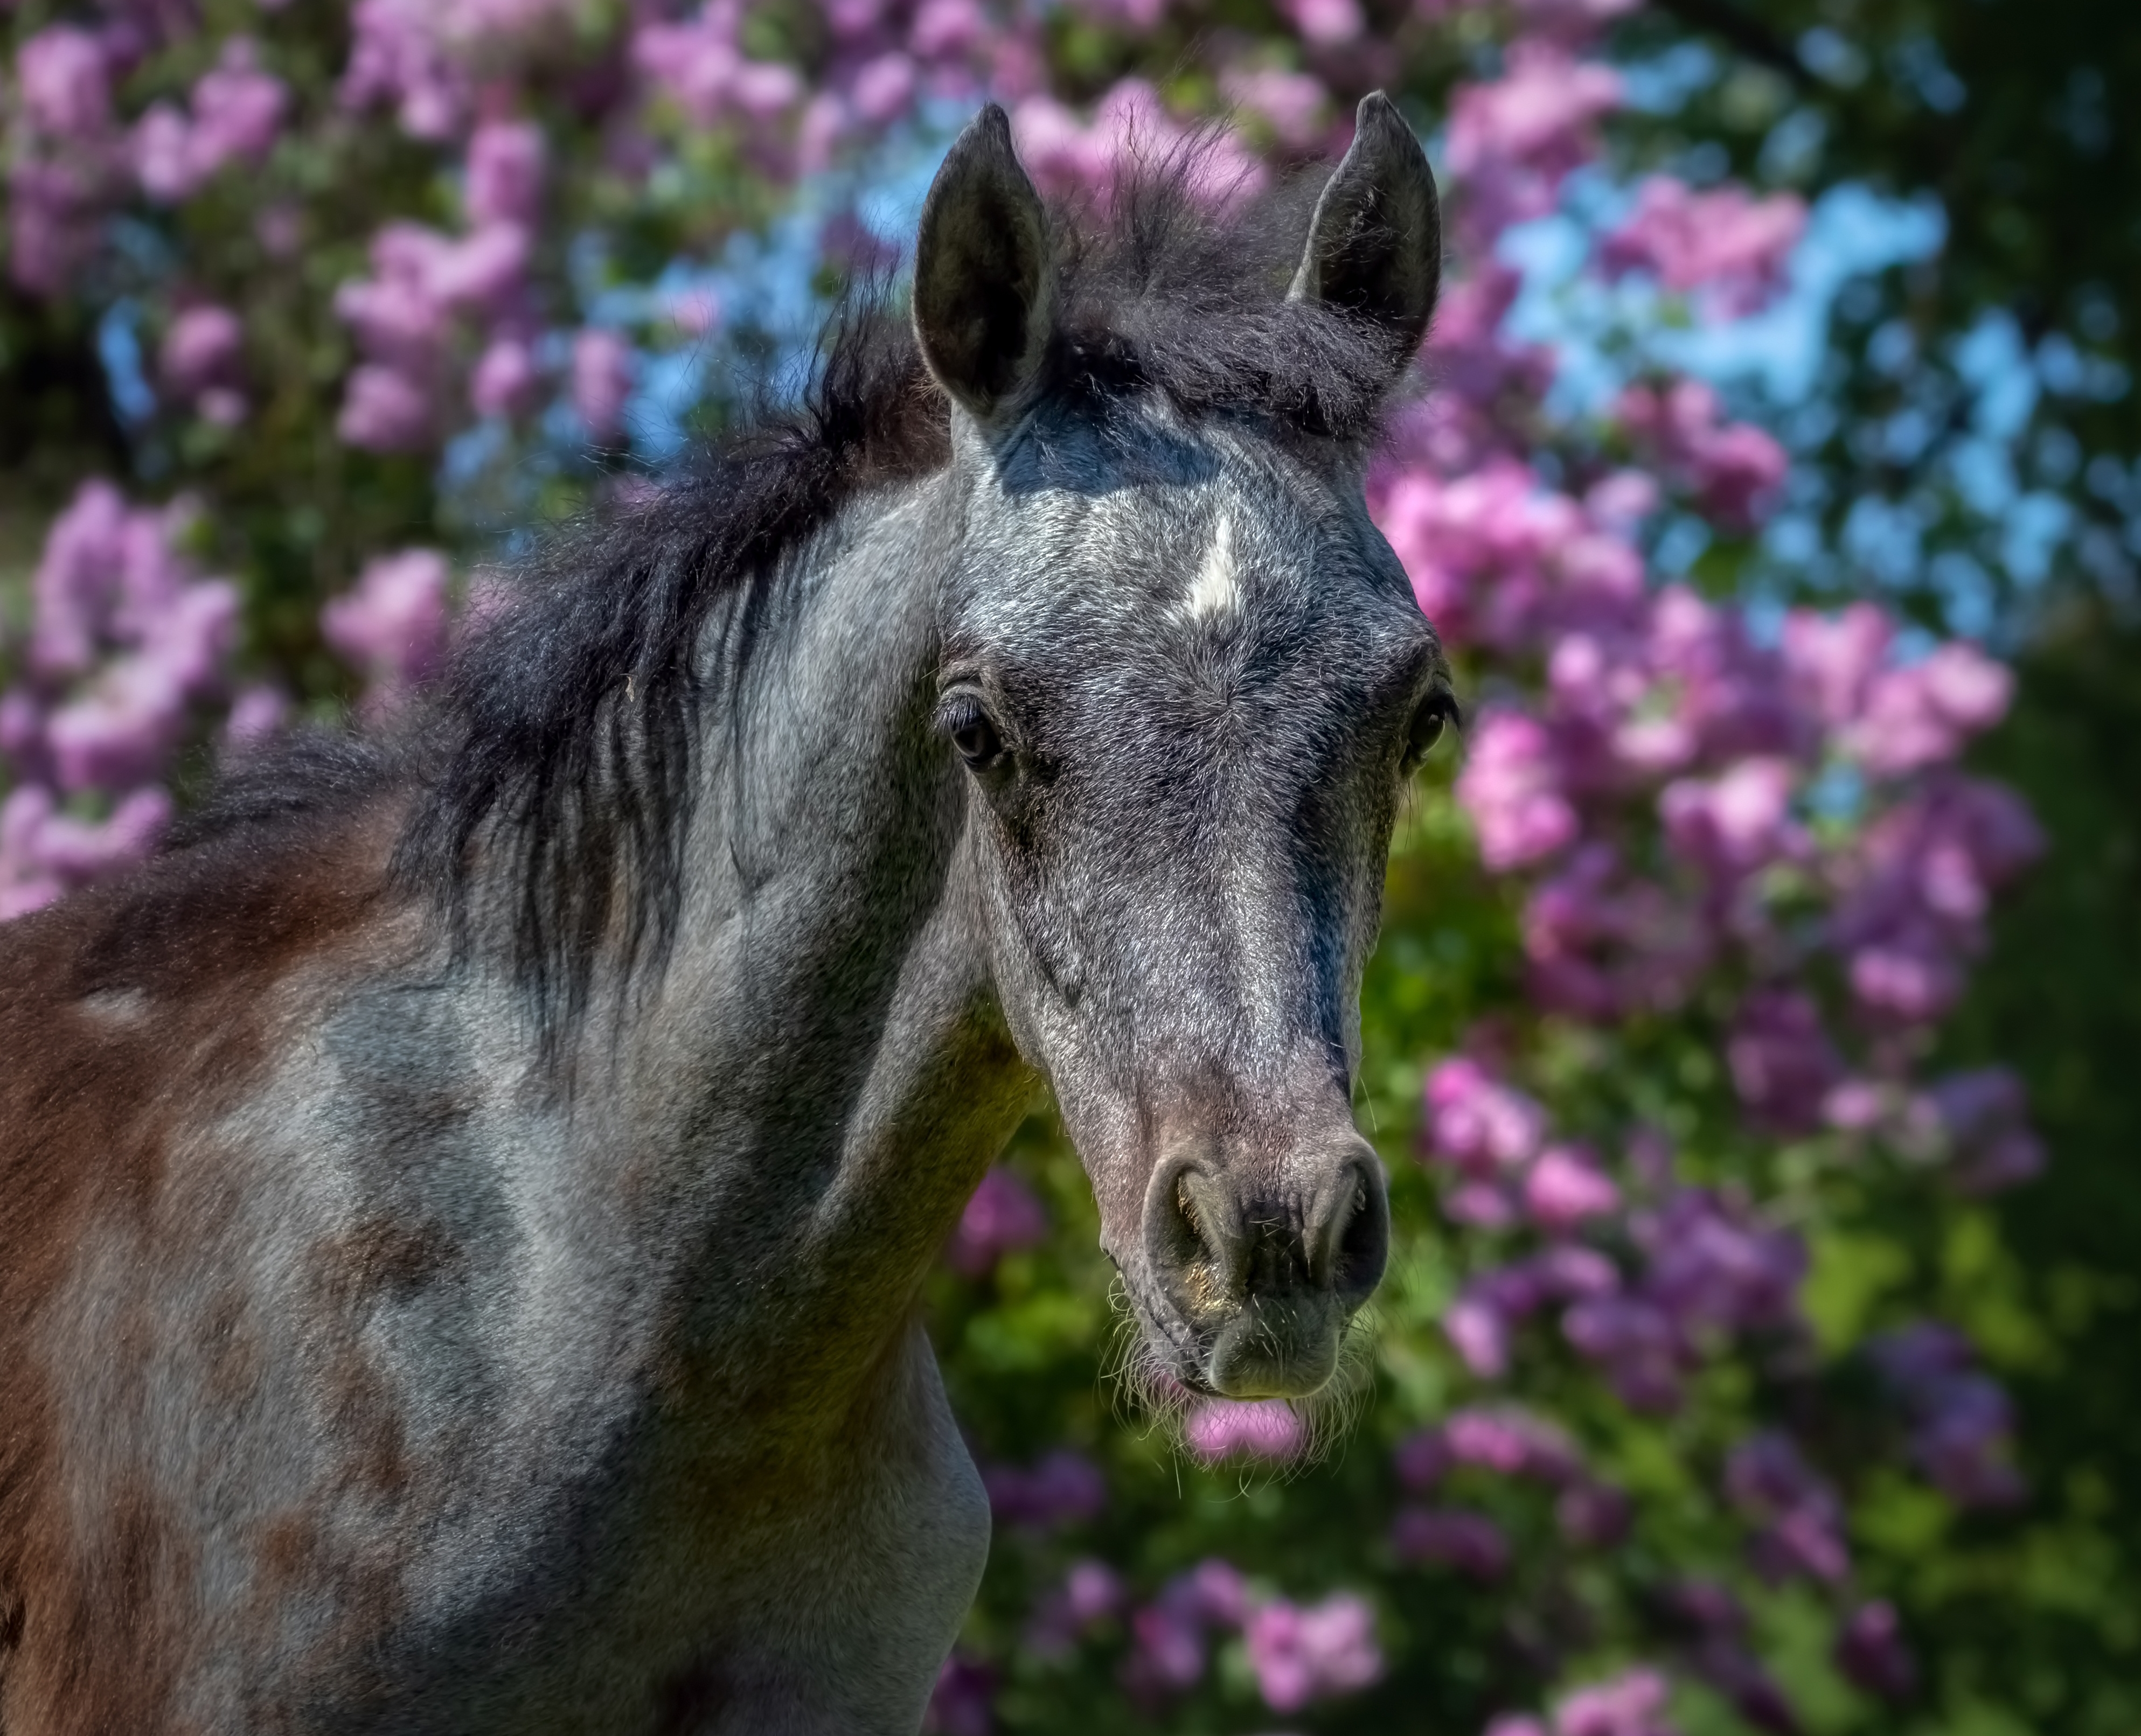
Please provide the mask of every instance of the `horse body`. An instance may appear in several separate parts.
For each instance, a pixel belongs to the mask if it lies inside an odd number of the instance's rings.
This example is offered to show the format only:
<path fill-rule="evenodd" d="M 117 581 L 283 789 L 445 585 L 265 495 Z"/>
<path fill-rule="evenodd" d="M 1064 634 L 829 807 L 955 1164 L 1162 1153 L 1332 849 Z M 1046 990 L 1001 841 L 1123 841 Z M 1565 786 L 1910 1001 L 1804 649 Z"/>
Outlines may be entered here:
<path fill-rule="evenodd" d="M 922 354 L 956 402 L 943 450 L 854 488 L 710 600 L 687 637 L 690 789 L 677 810 L 657 969 L 635 969 L 624 888 L 591 929 L 537 921 L 539 939 L 588 984 L 563 1036 L 510 932 L 545 907 L 508 841 L 524 816 L 646 811 L 656 712 L 620 667 L 601 676 L 608 743 L 562 809 L 510 804 L 453 839 L 462 925 L 406 869 L 437 761 L 375 753 L 333 789 L 286 792 L 111 885 L 0 930 L 0 1727 L 9 1736 L 141 1731 L 912 1731 L 982 1567 L 988 1512 L 915 1315 L 927 1266 L 1045 1075 L 1096 1178 L 1105 1232 L 1156 1350 L 1194 1390 L 1312 1393 L 1381 1258 L 1381 1183 L 1347 1117 L 1356 1002 L 1406 734 L 1440 701 L 1440 655 L 1360 503 L 1356 465 L 1189 418 L 1149 396 L 1100 416 L 1036 397 L 1046 286 L 990 239 L 1012 161 L 999 114 L 955 150 L 918 271 Z M 932 314 L 965 273 L 992 294 L 982 327 Z M 1021 294 L 1026 325 L 987 329 Z"/>

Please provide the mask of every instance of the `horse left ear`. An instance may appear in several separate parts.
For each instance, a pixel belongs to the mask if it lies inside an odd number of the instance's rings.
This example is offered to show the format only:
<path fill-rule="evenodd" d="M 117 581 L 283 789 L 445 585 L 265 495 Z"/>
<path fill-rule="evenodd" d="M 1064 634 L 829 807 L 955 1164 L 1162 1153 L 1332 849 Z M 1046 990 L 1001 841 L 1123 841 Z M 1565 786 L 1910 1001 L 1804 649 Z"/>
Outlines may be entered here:
<path fill-rule="evenodd" d="M 1053 312 L 1054 265 L 1044 209 L 1012 146 L 1008 119 L 1002 107 L 992 102 L 962 131 L 932 184 L 923 210 L 918 239 L 913 310 L 917 337 L 931 373 L 952 397 L 983 421 L 1021 406 L 1037 381 L 1046 358 Z"/>
<path fill-rule="evenodd" d="M 1306 249 L 1287 296 L 1290 301 L 1314 301 L 1356 313 L 1389 331 L 1399 366 L 1410 360 L 1426 332 L 1439 292 L 1442 243 L 1435 181 L 1418 140 L 1386 96 L 1377 91 L 1363 98 L 1357 109 L 1356 138 L 1317 202 Z"/>

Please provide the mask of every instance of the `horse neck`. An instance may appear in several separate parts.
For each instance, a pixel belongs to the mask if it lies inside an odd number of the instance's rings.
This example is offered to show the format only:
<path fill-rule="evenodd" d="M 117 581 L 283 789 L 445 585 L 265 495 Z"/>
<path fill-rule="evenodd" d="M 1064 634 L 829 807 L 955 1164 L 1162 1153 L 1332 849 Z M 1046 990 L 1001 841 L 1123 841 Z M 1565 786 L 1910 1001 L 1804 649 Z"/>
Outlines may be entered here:
<path fill-rule="evenodd" d="M 995 1010 L 966 863 L 964 776 L 933 731 L 938 582 L 952 555 L 954 480 L 942 477 L 851 506 L 756 599 L 745 597 L 708 627 L 706 663 L 715 673 L 674 949 L 643 1016 L 628 1020 L 612 1114 L 667 1171 L 685 1203 L 687 1338 L 728 1363 L 743 1335 L 770 1365 L 765 1321 L 779 1319 L 784 1379 L 827 1384 L 840 1361 L 864 1366 L 905 1320 L 919 1283 L 969 1193 L 1022 1112 L 1032 1087 Z M 738 1318 L 746 1293 L 757 1321 Z"/>

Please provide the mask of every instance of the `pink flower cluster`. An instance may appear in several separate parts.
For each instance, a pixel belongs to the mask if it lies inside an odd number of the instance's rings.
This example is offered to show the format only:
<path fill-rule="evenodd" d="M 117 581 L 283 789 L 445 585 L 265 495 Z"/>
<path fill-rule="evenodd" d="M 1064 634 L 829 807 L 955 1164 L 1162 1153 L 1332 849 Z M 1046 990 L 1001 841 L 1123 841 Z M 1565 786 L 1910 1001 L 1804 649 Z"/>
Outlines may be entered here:
<path fill-rule="evenodd" d="M 1627 1527 L 1631 1509 L 1625 1493 L 1590 1474 L 1572 1437 L 1561 1426 L 1518 1404 L 1499 1404 L 1461 1407 L 1439 1426 L 1415 1434 L 1400 1444 L 1393 1458 L 1400 1483 L 1415 1494 L 1435 1495 L 1451 1475 L 1469 1469 L 1494 1477 L 1529 1480 L 1555 1492 L 1555 1520 L 1564 1538 L 1575 1547 L 1599 1548 L 1618 1540 Z M 1401 1507 L 1390 1530 L 1392 1548 L 1400 1560 L 1453 1569 L 1484 1581 L 1499 1578 L 1509 1566 L 1512 1550 L 1500 1527 L 1488 1514 L 1462 1507 L 1445 1504 Z"/>
<path fill-rule="evenodd" d="M 97 218 L 120 181 L 124 155 L 112 114 L 111 85 L 124 66 L 123 46 L 110 32 L 95 32 L 66 23 L 46 27 L 22 44 L 16 58 L 16 125 L 7 175 L 10 273 L 19 287 L 35 294 L 59 293 L 96 244 Z"/>
<path fill-rule="evenodd" d="M 1701 193 L 1669 176 L 1651 176 L 1642 183 L 1631 215 L 1603 242 L 1597 258 L 1607 274 L 1647 272 L 1669 291 L 1705 295 L 1715 311 L 1728 317 L 1753 312 L 1769 302 L 1784 287 L 1786 260 L 1805 230 L 1804 202 L 1791 194 L 1756 199 L 1735 185 Z"/>
<path fill-rule="evenodd" d="M 175 204 L 190 197 L 225 167 L 236 163 L 258 164 L 267 157 L 279 134 L 290 95 L 283 82 L 260 68 L 255 44 L 240 35 L 226 40 L 215 66 L 196 81 L 186 111 L 168 102 L 155 103 L 140 117 L 131 135 L 130 155 L 142 189 L 152 199 Z"/>
<path fill-rule="evenodd" d="M 1664 1716 L 1669 1692 L 1665 1678 L 1653 1669 L 1640 1668 L 1571 1693 L 1557 1705 L 1550 1724 L 1526 1714 L 1505 1714 L 1489 1724 L 1484 1736 L 1674 1736 Z"/>
<path fill-rule="evenodd" d="M 1124 1681 L 1134 1695 L 1150 1706 L 1194 1687 L 1205 1674 L 1210 1635 L 1228 1629 L 1239 1630 L 1264 1703 L 1274 1711 L 1292 1713 L 1317 1700 L 1359 1690 L 1380 1679 L 1385 1665 L 1375 1636 L 1374 1613 L 1361 1598 L 1342 1591 L 1306 1606 L 1281 1597 L 1255 1597 L 1232 1564 L 1213 1558 L 1169 1581 L 1154 1601 L 1130 1613 L 1131 1650 L 1123 1666 Z"/>
<path fill-rule="evenodd" d="M 448 563 L 439 552 L 417 548 L 368 562 L 353 588 L 327 602 L 320 616 L 322 635 L 330 647 L 367 676 L 367 709 L 377 716 L 391 711 L 442 665 L 449 642 Z"/>
<path fill-rule="evenodd" d="M 1274 1711 L 1290 1714 L 1320 1699 L 1356 1691 L 1378 1680 L 1385 1665 L 1375 1637 L 1373 1613 L 1361 1598 L 1339 1592 L 1313 1606 L 1302 1606 L 1277 1597 L 1258 1604 L 1249 1613 L 1243 1631 L 1248 1654 L 1265 1704 Z"/>
<path fill-rule="evenodd" d="M 1120 184 L 1142 165 L 1164 161 L 1184 148 L 1189 131 L 1168 111 L 1153 86 L 1134 77 L 1117 82 L 1100 101 L 1089 124 L 1051 96 L 1040 93 L 1024 99 L 1012 112 L 1013 126 L 1021 156 L 1043 193 L 1062 198 L 1089 198 L 1105 208 Z M 1268 170 L 1230 130 L 1207 140 L 1192 164 L 1198 196 L 1220 207 L 1255 191 L 1267 178 Z"/>
<path fill-rule="evenodd" d="M 15 685 L 0 695 L 0 752 L 12 785 L 0 813 L 0 920 L 32 908 L 146 852 L 169 819 L 170 800 L 157 781 L 201 706 L 225 692 L 224 664 L 235 640 L 239 598 L 227 581 L 201 578 L 174 544 L 188 519 L 185 509 L 133 509 L 108 483 L 86 483 L 52 528 L 33 579 L 34 615 Z"/>

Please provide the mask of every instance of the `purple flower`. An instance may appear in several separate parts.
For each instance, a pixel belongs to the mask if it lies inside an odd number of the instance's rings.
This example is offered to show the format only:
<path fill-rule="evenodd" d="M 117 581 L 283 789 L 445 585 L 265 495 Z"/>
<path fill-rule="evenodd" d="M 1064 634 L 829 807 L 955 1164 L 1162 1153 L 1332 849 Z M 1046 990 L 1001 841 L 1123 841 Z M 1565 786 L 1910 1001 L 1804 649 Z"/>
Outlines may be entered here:
<path fill-rule="evenodd" d="M 1468 1406 L 1451 1414 L 1441 1429 L 1452 1461 L 1512 1476 L 1528 1476 L 1554 1483 L 1575 1475 L 1580 1463 L 1575 1446 L 1563 1429 L 1519 1405 Z"/>
<path fill-rule="evenodd" d="M 1005 1253 L 1039 1244 L 1049 1231 L 1046 1211 L 1028 1185 L 1012 1171 L 997 1166 L 986 1174 L 968 1202 L 946 1250 L 946 1258 L 955 1271 L 972 1279 L 986 1276 Z"/>
<path fill-rule="evenodd" d="M 1597 120 L 1621 105 L 1622 89 L 1618 74 L 1602 66 L 1577 61 L 1558 44 L 1532 37 L 1517 42 L 1507 57 L 1505 74 L 1497 81 L 1459 86 L 1453 99 L 1447 158 L 1452 172 L 1467 185 L 1468 203 L 1479 207 L 1474 221 L 1494 230 L 1550 210 L 1563 180 L 1596 152 L 1595 129 Z"/>
<path fill-rule="evenodd" d="M 546 154 L 544 137 L 539 127 L 530 122 L 489 121 L 478 127 L 470 138 L 463 203 L 470 223 L 478 228 L 495 224 L 530 226 L 539 217 Z"/>
<path fill-rule="evenodd" d="M 337 434 L 345 443 L 361 449 L 384 452 L 417 450 L 430 444 L 433 424 L 433 406 L 426 389 L 393 367 L 366 362 L 353 369 L 346 383 L 344 401 L 336 422 Z"/>
<path fill-rule="evenodd" d="M 994 1673 L 983 1665 L 955 1653 L 943 1665 L 921 1726 L 931 1736 L 990 1736 L 995 1727 L 993 1716 Z"/>
<path fill-rule="evenodd" d="M 1510 1557 L 1509 1546 L 1499 1527 L 1487 1515 L 1467 1509 L 1410 1507 L 1400 1510 L 1391 1527 L 1390 1542 L 1394 1552 L 1402 1560 L 1414 1563 L 1451 1567 L 1479 1581 L 1499 1579 L 1507 1570 Z"/>
<path fill-rule="evenodd" d="M 391 708 L 441 666 L 446 648 L 449 617 L 446 594 L 450 568 L 443 554 L 418 548 L 368 562 L 354 588 L 327 602 L 322 613 L 322 633 L 332 648 L 365 674 L 368 681 L 367 703 L 375 709 Z"/>
<path fill-rule="evenodd" d="M 1784 288 L 1785 263 L 1804 231 L 1807 213 L 1803 200 L 1789 194 L 1755 199 L 1735 185 L 1700 193 L 1673 177 L 1651 176 L 1642 183 L 1634 209 L 1622 227 L 1607 237 L 1599 253 L 1599 265 L 1611 276 L 1638 270 L 1653 274 L 1665 288 L 1680 293 L 1700 292 L 1715 311 L 1729 317 L 1755 312 Z"/>
<path fill-rule="evenodd" d="M 1307 1428 L 1290 1404 L 1282 1399 L 1240 1401 L 1221 1399 L 1200 1399 L 1189 1411 L 1184 1434 L 1193 1455 L 1208 1464 L 1236 1456 L 1284 1462 L 1297 1455 L 1307 1440 Z"/>
<path fill-rule="evenodd" d="M 1120 1613 L 1126 1601 L 1125 1589 L 1115 1571 L 1100 1561 L 1083 1559 L 1071 1564 L 1060 1587 L 1046 1595 L 1040 1602 L 1026 1632 L 1026 1647 L 1044 1659 L 1060 1660 L 1069 1656 L 1079 1641 L 1100 1623 Z"/>
<path fill-rule="evenodd" d="M 1147 1700 L 1192 1686 L 1202 1676 L 1205 1664 L 1205 1635 L 1209 1629 L 1240 1625 L 1248 1616 L 1248 1594 L 1241 1575 L 1230 1563 L 1213 1557 L 1169 1581 L 1155 1601 L 1137 1611 L 1131 1620 L 1133 1649 L 1125 1665 L 1125 1680 L 1134 1694 Z"/>
<path fill-rule="evenodd" d="M 1244 1631 L 1249 1660 L 1266 1704 L 1279 1713 L 1296 1711 L 1315 1699 L 1356 1690 L 1376 1681 L 1382 1673 L 1383 1661 L 1375 1638 L 1373 1614 L 1362 1599 L 1340 1592 L 1312 1606 L 1302 1607 L 1274 1598 L 1250 1612 Z"/>
<path fill-rule="evenodd" d="M 231 384 L 242 353 L 244 330 L 236 315 L 226 307 L 201 304 L 185 310 L 172 321 L 159 353 L 159 370 L 167 386 L 180 397 L 191 401 L 211 386 Z"/>
<path fill-rule="evenodd" d="M 1543 1152 L 1525 1178 L 1523 1189 L 1526 1207 L 1533 1222 L 1549 1232 L 1563 1233 L 1585 1221 L 1617 1211 L 1622 1201 L 1618 1188 L 1599 1169 L 1592 1154 L 1581 1146 L 1556 1145 Z"/>
<path fill-rule="evenodd" d="M 1804 1576 L 1830 1584 L 1842 1580 L 1849 1571 L 1849 1556 L 1842 1536 L 1842 1509 L 1833 1489 L 1809 1468 L 1790 1438 L 1775 1431 L 1763 1431 L 1742 1440 L 1728 1456 L 1724 1478 L 1725 1491 L 1737 1508 L 1763 1525 L 1755 1541 L 1754 1555 L 1757 1568 L 1771 1581 Z"/>
<path fill-rule="evenodd" d="M 571 389 L 573 407 L 593 439 L 603 445 L 614 440 L 622 430 L 623 413 L 632 385 L 632 357 L 630 347 L 618 333 L 603 328 L 585 328 L 575 336 L 572 353 Z"/>
<path fill-rule="evenodd" d="M 1582 1479 L 1570 1483 L 1556 1498 L 1555 1514 L 1558 1528 L 1568 1542 L 1578 1547 L 1606 1548 L 1618 1543 L 1627 1534 L 1632 1517 L 1632 1505 L 1625 1493 L 1608 1484 Z"/>
<path fill-rule="evenodd" d="M 1672 1736 L 1663 1718 L 1668 1691 L 1664 1678 L 1653 1670 L 1639 1668 L 1567 1695 L 1556 1707 L 1553 1723 L 1554 1736 Z"/>
<path fill-rule="evenodd" d="M 1461 1055 L 1441 1061 L 1430 1073 L 1425 1089 L 1431 1151 L 1467 1173 L 1482 1176 L 1528 1163 L 1536 1152 L 1547 1123 L 1544 1111 L 1534 1099 L 1497 1081 L 1476 1061 Z"/>
<path fill-rule="evenodd" d="M 49 25 L 23 42 L 16 56 L 17 81 L 22 111 L 35 128 L 57 139 L 81 145 L 100 140 L 111 122 L 111 71 L 105 49 L 96 36 L 71 25 Z"/>
<path fill-rule="evenodd" d="M 1726 1045 L 1726 1058 L 1740 1101 L 1760 1124 L 1782 1133 L 1809 1133 L 1822 1124 L 1824 1099 L 1842 1075 L 1842 1062 L 1821 1023 L 1819 1011 L 1809 996 L 1793 990 L 1764 989 L 1751 993 L 1742 1005 Z"/>
<path fill-rule="evenodd" d="M 2043 1144 L 2028 1126 L 2026 1090 L 2019 1077 L 2006 1068 L 1991 1068 L 1952 1075 L 1935 1084 L 1927 1093 L 1952 1148 L 1954 1182 L 1966 1193 L 1986 1194 L 2031 1178 L 2043 1168 L 2045 1159 Z"/>
<path fill-rule="evenodd" d="M 499 337 L 487 346 L 471 375 L 470 393 L 471 404 L 480 415 L 509 416 L 522 413 L 529 406 L 538 381 L 534 359 L 526 344 L 514 337 Z"/>
<path fill-rule="evenodd" d="M 1863 1604 L 1848 1618 L 1839 1630 L 1834 1650 L 1835 1662 L 1843 1674 L 1857 1685 L 1884 1699 L 1897 1699 L 1908 1695 L 1915 1684 L 1916 1665 L 1902 1637 L 1899 1620 L 1892 1606 L 1883 1600 Z"/>
<path fill-rule="evenodd" d="M 1090 1459 L 1066 1448 L 1048 1452 L 1029 1469 L 1007 1465 L 991 1466 L 982 1473 L 995 1520 L 999 1525 L 1043 1532 L 1092 1520 L 1106 1507 L 1106 1487 L 1104 1474 Z"/>
<path fill-rule="evenodd" d="M 1549 734 L 1537 720 L 1511 712 L 1492 712 L 1481 720 L 1469 745 L 1466 765 L 1457 782 L 1457 795 L 1477 829 L 1482 861 L 1496 872 L 1531 865 L 1554 853 L 1574 839 L 1579 829 L 1577 815 L 1563 793 Z"/>

